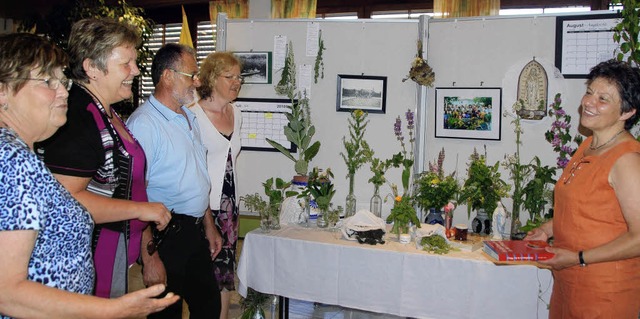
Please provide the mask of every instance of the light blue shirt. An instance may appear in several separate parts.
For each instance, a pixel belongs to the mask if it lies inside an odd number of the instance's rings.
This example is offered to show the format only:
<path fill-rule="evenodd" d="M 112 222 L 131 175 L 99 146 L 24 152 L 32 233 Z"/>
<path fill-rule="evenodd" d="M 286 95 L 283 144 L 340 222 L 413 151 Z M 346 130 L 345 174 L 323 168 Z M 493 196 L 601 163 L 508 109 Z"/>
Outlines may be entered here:
<path fill-rule="evenodd" d="M 206 149 L 202 142 L 200 130 L 194 113 L 182 105 L 182 109 L 188 118 L 173 111 L 157 100 L 153 95 L 148 100 L 135 110 L 127 121 L 127 125 L 133 135 L 140 143 L 145 152 L 147 161 L 147 190 L 149 201 L 162 203 L 170 209 L 174 209 L 176 213 L 197 217 L 202 217 L 209 204 L 209 192 L 211 187 L 206 165 Z"/>

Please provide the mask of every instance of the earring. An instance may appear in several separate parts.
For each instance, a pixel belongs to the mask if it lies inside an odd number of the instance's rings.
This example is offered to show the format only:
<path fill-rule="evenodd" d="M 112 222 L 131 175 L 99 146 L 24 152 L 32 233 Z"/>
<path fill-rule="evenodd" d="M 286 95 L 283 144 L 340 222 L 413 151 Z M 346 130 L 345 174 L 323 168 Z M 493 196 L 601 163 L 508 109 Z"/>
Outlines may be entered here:
<path fill-rule="evenodd" d="M 1 105 L 3 111 L 7 111 L 8 109 L 8 103 L 5 103 Z"/>

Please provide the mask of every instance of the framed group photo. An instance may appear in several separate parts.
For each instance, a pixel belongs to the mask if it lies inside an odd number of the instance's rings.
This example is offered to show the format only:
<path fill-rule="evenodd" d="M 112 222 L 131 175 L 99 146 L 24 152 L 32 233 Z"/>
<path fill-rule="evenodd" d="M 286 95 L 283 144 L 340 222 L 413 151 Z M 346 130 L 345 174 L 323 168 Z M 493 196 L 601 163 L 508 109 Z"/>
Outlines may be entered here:
<path fill-rule="evenodd" d="M 272 52 L 260 52 L 248 51 L 246 52 L 232 52 L 242 63 L 241 75 L 244 77 L 244 84 L 272 84 Z"/>
<path fill-rule="evenodd" d="M 435 133 L 435 138 L 457 138 L 466 139 L 497 140 L 501 140 L 501 88 L 478 87 L 472 88 L 455 88 L 457 87 L 445 88 L 436 88 Z"/>
<path fill-rule="evenodd" d="M 357 109 L 360 109 L 369 113 L 385 113 L 386 107 L 386 99 L 387 77 L 379 76 L 363 76 L 338 74 L 337 79 L 337 91 L 336 110 L 343 112 L 350 112 Z"/>

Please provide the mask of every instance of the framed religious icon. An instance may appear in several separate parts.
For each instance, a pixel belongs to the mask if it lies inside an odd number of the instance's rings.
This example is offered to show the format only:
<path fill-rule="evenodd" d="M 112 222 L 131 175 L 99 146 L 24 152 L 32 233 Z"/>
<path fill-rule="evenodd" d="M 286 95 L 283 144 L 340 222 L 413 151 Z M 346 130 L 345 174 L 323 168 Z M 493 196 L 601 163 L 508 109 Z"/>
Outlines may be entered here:
<path fill-rule="evenodd" d="M 547 74 L 543 66 L 534 59 L 526 64 L 519 76 L 517 94 L 517 105 L 520 107 L 517 111 L 518 115 L 523 119 L 538 120 L 542 119 L 546 114 L 547 104 L 548 82 Z"/>
<path fill-rule="evenodd" d="M 479 87 L 461 88 L 456 87 L 444 88 L 436 88 L 435 135 L 436 138 L 455 138 L 470 139 L 493 140 L 500 140 L 501 136 L 501 100 L 502 88 Z"/>

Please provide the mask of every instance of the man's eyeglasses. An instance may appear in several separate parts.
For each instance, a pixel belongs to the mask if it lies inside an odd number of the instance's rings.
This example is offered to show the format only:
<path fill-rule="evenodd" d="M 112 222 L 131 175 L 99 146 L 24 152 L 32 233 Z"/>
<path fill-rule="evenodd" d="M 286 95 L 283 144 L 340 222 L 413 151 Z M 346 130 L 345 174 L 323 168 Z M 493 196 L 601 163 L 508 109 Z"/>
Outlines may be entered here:
<path fill-rule="evenodd" d="M 61 83 L 63 86 L 67 91 L 71 89 L 73 82 L 72 80 L 65 77 L 64 77 L 60 79 L 52 77 L 43 79 L 39 78 L 13 78 L 11 79 L 18 80 L 27 80 L 40 81 L 45 83 L 49 89 L 54 90 L 56 90 L 60 87 Z"/>
<path fill-rule="evenodd" d="M 221 77 L 226 78 L 228 80 L 234 80 L 240 82 L 241 84 L 244 83 L 244 77 L 240 75 L 221 75 Z"/>
<path fill-rule="evenodd" d="M 174 219 L 172 218 L 166 228 L 162 231 L 158 230 L 155 224 L 150 225 L 152 232 L 152 238 L 147 244 L 147 251 L 149 255 L 153 255 L 158 249 L 162 243 L 164 239 L 169 232 L 173 232 L 177 234 L 181 229 L 181 227 L 179 223 L 174 222 Z M 172 208 L 171 213 L 173 216 L 174 211 Z"/>
<path fill-rule="evenodd" d="M 174 69 L 169 69 L 177 73 L 188 77 L 192 79 L 191 80 L 195 81 L 198 77 L 199 79 L 199 73 L 197 72 L 190 74 L 192 73 L 187 73 L 179 71 Z"/>

